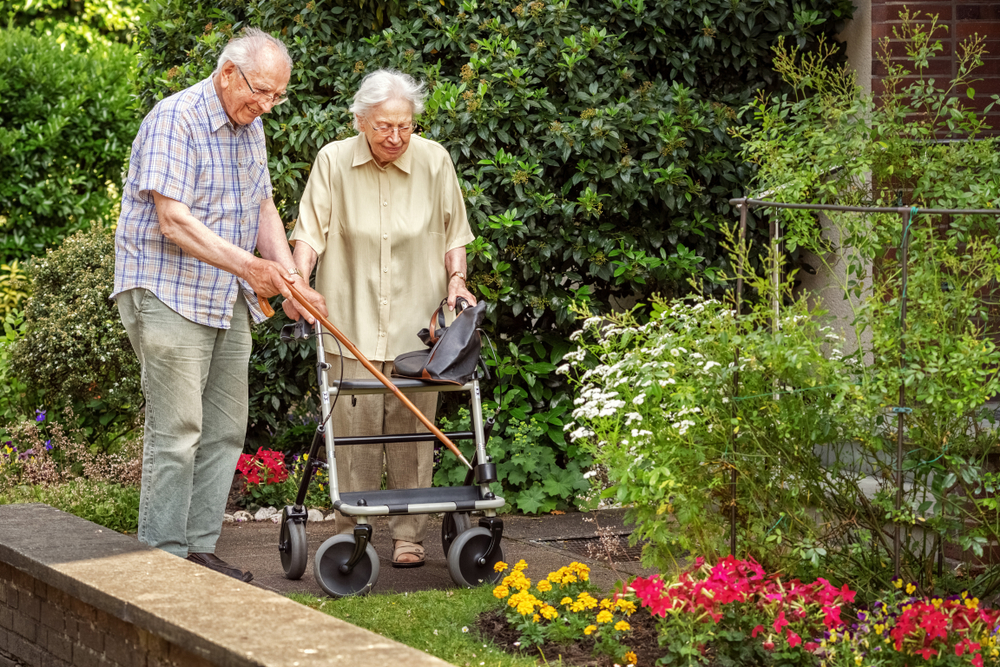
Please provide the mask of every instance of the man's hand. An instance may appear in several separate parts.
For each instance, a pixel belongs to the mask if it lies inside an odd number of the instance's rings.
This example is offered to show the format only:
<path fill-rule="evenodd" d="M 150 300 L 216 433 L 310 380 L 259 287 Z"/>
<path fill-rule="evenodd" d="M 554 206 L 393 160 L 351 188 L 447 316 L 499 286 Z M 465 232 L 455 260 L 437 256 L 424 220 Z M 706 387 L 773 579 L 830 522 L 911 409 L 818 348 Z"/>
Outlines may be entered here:
<path fill-rule="evenodd" d="M 328 317 L 328 312 L 326 307 L 325 300 L 321 294 L 311 288 L 301 276 L 294 276 L 294 286 L 305 299 L 317 310 L 325 317 Z M 292 319 L 297 321 L 300 317 L 304 317 L 310 324 L 315 324 L 315 319 L 298 301 L 293 298 L 286 298 L 282 303 L 282 307 L 287 316 Z"/>
<path fill-rule="evenodd" d="M 447 303 L 450 311 L 454 311 L 456 302 L 458 298 L 463 298 L 468 302 L 470 307 L 477 304 L 476 298 L 468 291 L 465 281 L 459 276 L 453 276 L 449 282 L 448 287 L 448 298 Z"/>
<path fill-rule="evenodd" d="M 286 283 L 286 278 L 292 278 L 287 269 L 279 263 L 251 256 L 244 265 L 241 277 L 248 282 L 258 297 L 269 298 L 281 293 L 286 299 L 290 299 L 292 295 Z"/>

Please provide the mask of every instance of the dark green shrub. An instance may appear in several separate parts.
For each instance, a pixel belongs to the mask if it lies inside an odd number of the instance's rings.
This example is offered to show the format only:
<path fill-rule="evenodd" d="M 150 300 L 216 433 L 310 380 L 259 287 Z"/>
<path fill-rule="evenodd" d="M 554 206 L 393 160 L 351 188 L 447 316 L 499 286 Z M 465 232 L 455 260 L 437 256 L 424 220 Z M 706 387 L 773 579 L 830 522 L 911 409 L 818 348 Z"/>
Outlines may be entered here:
<path fill-rule="evenodd" d="M 114 264 L 114 239 L 110 231 L 95 227 L 91 231 L 75 233 L 61 245 L 29 263 L 28 270 L 32 285 L 32 294 L 25 311 L 27 330 L 13 345 L 10 363 L 13 374 L 35 390 L 44 391 L 50 411 L 61 406 L 62 401 L 69 402 L 82 421 L 84 432 L 103 446 L 134 426 L 141 404 L 139 364 L 120 319 L 116 304 L 109 299 L 113 286 Z"/>
<path fill-rule="evenodd" d="M 285 2 L 232 2 L 224 5 L 226 26 L 206 25 L 221 12 L 179 2 L 146 29 L 141 78 L 160 87 L 144 94 L 147 103 L 204 76 L 228 32 L 247 23 L 284 36 L 296 64 L 289 87 L 291 101 L 264 117 L 276 198 L 286 220 L 294 218 L 310 165 L 321 145 L 353 134 L 347 106 L 363 75 L 379 67 L 397 67 L 429 82 L 432 91 L 418 128 L 452 151 L 478 240 L 470 247 L 470 286 L 491 303 L 487 325 L 500 346 L 499 374 L 514 384 L 503 398 L 503 413 L 525 422 L 533 412 L 546 414 L 539 445 L 563 448 L 562 416 L 569 404 L 566 386 L 552 371 L 570 346 L 574 300 L 586 300 L 594 313 L 659 292 L 670 296 L 687 292 L 687 279 L 696 272 L 712 280 L 726 263 L 720 249 L 720 226 L 731 224 L 734 214 L 726 199 L 741 193 L 751 174 L 728 130 L 742 123 L 737 114 L 758 90 L 780 86 L 768 49 L 782 35 L 809 50 L 821 36 L 830 37 L 854 11 L 850 0 L 751 3 L 623 0 L 599 1 L 418 0 L 392 18 L 390 28 L 357 39 L 361 21 L 342 6 L 292 0 Z M 175 15 L 200 30 L 177 36 Z"/>
<path fill-rule="evenodd" d="M 123 165 L 138 127 L 132 100 L 129 73 L 135 62 L 135 53 L 125 46 L 94 44 L 85 54 L 63 49 L 52 36 L 35 36 L 18 29 L 0 30 L 0 153 L 5 157 L 0 163 L 0 257 L 5 263 L 44 252 L 75 230 L 88 228 L 94 221 L 108 226 L 116 219 Z"/>

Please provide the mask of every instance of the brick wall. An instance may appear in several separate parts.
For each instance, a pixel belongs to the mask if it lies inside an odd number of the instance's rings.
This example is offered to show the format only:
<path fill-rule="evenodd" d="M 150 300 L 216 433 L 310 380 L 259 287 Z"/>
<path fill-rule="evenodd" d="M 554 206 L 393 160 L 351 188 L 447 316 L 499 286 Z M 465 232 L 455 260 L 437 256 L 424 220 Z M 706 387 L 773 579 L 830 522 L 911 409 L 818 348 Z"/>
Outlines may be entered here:
<path fill-rule="evenodd" d="M 947 26 L 947 32 L 939 32 L 938 36 L 944 47 L 940 57 L 930 60 L 927 74 L 942 83 L 950 80 L 957 72 L 956 53 L 961 42 L 968 37 L 977 33 L 985 38 L 985 47 L 988 53 L 984 56 L 984 65 L 974 72 L 974 78 L 981 79 L 973 84 L 975 99 L 969 103 L 981 110 L 992 102 L 991 97 L 1000 93 L 1000 4 L 994 0 L 871 0 L 872 42 L 872 91 L 878 93 L 882 90 L 881 79 L 885 74 L 885 68 L 878 59 L 882 52 L 881 41 L 886 37 L 890 38 L 894 58 L 906 57 L 898 42 L 893 40 L 893 27 L 899 27 L 899 14 L 906 6 L 912 14 L 919 10 L 922 19 L 929 14 L 939 14 L 939 25 Z M 1000 134 L 1000 108 L 994 108 L 989 114 L 989 124 Z M 907 62 L 907 69 L 913 68 Z"/>
<path fill-rule="evenodd" d="M 0 667 L 65 667 L 71 665 L 81 667 L 208 667 L 211 663 L 178 646 L 91 606 L 5 563 L 0 563 Z"/>

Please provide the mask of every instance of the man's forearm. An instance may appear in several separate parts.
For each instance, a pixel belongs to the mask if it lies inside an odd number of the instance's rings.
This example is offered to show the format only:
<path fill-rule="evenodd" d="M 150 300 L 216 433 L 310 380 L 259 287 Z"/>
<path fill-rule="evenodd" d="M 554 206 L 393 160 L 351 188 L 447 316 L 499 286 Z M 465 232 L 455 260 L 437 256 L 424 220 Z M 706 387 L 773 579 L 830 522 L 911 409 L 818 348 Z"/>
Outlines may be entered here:
<path fill-rule="evenodd" d="M 252 254 L 223 239 L 209 229 L 192 215 L 188 207 L 181 203 L 153 192 L 161 230 L 165 237 L 192 256 L 215 267 L 241 277 L 245 275 L 248 263 L 253 259 Z"/>
<path fill-rule="evenodd" d="M 281 219 L 271 199 L 261 203 L 260 222 L 256 246 L 262 257 L 277 262 L 289 270 L 294 266 L 292 255 Z"/>

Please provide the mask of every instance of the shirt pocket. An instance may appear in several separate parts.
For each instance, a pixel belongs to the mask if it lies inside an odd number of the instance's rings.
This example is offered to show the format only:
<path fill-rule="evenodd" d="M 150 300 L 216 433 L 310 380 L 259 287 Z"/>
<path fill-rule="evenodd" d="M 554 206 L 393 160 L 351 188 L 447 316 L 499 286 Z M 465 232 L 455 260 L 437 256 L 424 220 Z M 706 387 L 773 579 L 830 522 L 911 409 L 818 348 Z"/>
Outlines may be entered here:
<path fill-rule="evenodd" d="M 250 203 L 257 205 L 262 201 L 270 197 L 270 181 L 267 162 L 263 157 L 252 157 L 247 168 L 250 190 Z"/>

